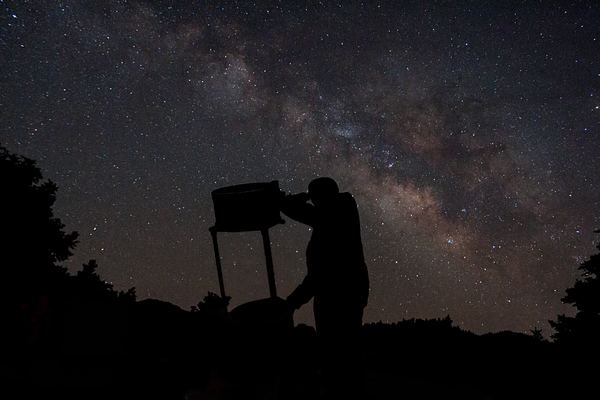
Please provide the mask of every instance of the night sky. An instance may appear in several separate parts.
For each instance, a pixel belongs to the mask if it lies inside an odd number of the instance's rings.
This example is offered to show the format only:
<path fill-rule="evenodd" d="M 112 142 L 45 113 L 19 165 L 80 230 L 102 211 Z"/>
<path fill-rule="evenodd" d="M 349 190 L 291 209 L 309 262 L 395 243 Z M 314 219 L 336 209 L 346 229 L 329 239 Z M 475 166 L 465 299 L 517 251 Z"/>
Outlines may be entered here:
<path fill-rule="evenodd" d="M 559 301 L 580 275 L 576 268 L 594 252 L 600 236 L 592 232 L 600 227 L 600 7 L 593 2 L 511 4 L 507 2 L 418 2 L 398 6 L 395 2 L 322 2 L 223 2 L 223 7 L 188 1 L 1 1 L 0 38 L 0 143 L 11 151 L 36 160 L 45 177 L 59 184 L 54 211 L 69 231 L 78 231 L 81 239 L 73 257 L 63 264 L 73 273 L 92 258 L 98 260 L 100 276 L 122 291 L 135 285 L 138 299 L 152 298 L 172 302 L 187 310 L 219 287 L 209 227 L 215 223 L 210 191 L 227 185 L 278 180 L 281 189 L 289 193 L 305 191 L 309 182 L 320 175 L 334 177 L 343 191 L 351 192 L 359 205 L 365 254 L 370 273 L 371 293 L 363 322 L 395 322 L 403 319 L 452 317 L 454 324 L 477 333 L 542 329 L 546 337 L 553 332 L 546 320 L 576 311 Z M 230 307 L 270 296 L 260 232 L 219 234 L 226 293 L 232 298 Z M 270 229 L 278 294 L 285 298 L 304 277 L 309 228 L 286 218 L 286 223 Z M 296 312 L 295 322 L 313 324 L 311 303 Z"/>

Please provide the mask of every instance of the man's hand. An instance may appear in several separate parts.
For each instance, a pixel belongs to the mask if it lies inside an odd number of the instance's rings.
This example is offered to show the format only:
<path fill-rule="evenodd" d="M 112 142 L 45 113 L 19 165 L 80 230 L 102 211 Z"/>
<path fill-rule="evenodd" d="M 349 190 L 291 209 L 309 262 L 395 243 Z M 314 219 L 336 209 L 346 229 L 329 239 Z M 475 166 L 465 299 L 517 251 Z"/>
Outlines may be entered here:
<path fill-rule="evenodd" d="M 306 202 L 310 200 L 310 195 L 306 192 L 302 192 L 295 195 L 294 195 L 297 199 L 297 200 L 302 202 Z"/>
<path fill-rule="evenodd" d="M 291 317 L 293 317 L 295 310 L 290 304 L 290 303 L 286 301 L 286 302 L 282 304 L 282 306 L 276 311 L 275 322 L 280 323 L 287 320 Z"/>
<path fill-rule="evenodd" d="M 304 191 L 300 193 L 291 195 L 286 195 L 284 194 L 280 196 L 279 203 L 280 209 L 288 206 L 292 206 L 296 204 L 305 203 L 310 200 L 310 195 Z"/>
<path fill-rule="evenodd" d="M 279 202 L 279 208 L 286 216 L 304 224 L 314 227 L 314 208 L 313 204 L 307 202 L 312 198 L 306 191 L 298 194 L 283 196 Z"/>

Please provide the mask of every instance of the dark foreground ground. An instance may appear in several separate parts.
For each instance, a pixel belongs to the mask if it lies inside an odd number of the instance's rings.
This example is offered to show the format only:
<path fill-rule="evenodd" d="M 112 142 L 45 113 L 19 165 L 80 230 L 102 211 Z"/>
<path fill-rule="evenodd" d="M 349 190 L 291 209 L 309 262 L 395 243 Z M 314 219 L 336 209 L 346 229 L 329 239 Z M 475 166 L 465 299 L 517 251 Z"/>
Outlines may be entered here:
<path fill-rule="evenodd" d="M 71 310 L 40 331 L 34 340 L 6 345 L 0 363 L 0 397 L 6 399 L 175 399 L 181 400 L 218 399 L 318 399 L 322 388 L 317 335 L 311 327 L 293 325 L 293 321 L 272 318 L 272 313 L 230 313 L 223 315 L 202 316 L 184 311 L 170 304 L 152 300 L 137 303 L 126 309 Z M 591 368 L 592 356 L 586 353 L 578 354 L 526 335 L 508 332 L 479 336 L 452 326 L 449 317 L 441 320 L 405 321 L 395 324 L 370 324 L 363 327 L 364 344 L 361 350 L 367 399 L 540 399 L 579 398 L 593 386 L 595 369 Z"/>
<path fill-rule="evenodd" d="M 284 380 L 294 379 L 282 371 L 257 365 L 257 369 L 238 377 L 224 365 L 222 369 L 206 369 L 201 360 L 187 362 L 159 360 L 134 363 L 129 360 L 98 358 L 71 358 L 32 356 L 14 360 L 3 360 L 1 372 L 3 377 L 2 399 L 184 399 L 188 400 L 211 399 L 240 399 L 319 398 L 320 388 L 318 370 L 314 369 L 314 380 L 295 382 L 285 384 Z M 550 379 L 532 380 L 522 383 L 523 379 L 512 380 L 508 377 L 499 376 L 484 383 L 473 382 L 471 378 L 458 371 L 447 371 L 421 361 L 408 358 L 398 354 L 366 353 L 365 358 L 379 363 L 378 368 L 365 368 L 365 384 L 369 399 L 488 399 L 567 398 L 584 398 L 581 390 L 571 391 L 579 383 L 560 380 L 556 382 Z M 277 397 L 289 392 L 289 397 Z"/>
<path fill-rule="evenodd" d="M 22 360 L 18 363 L 2 366 L 3 377 L 9 381 L 3 384 L 2 398 L 9 399 L 184 399 L 188 400 L 211 399 L 278 399 L 278 395 L 283 389 L 289 392 L 291 388 L 282 388 L 282 374 L 271 371 L 251 380 L 241 379 L 228 379 L 226 374 L 222 377 L 198 367 L 177 365 L 167 362 L 125 367 L 106 360 L 86 360 L 78 359 L 62 360 L 36 357 Z M 476 389 L 469 387 L 458 381 L 431 380 L 417 378 L 392 372 L 381 372 L 365 370 L 365 380 L 369 398 L 378 399 L 435 399 L 439 398 L 484 399 L 492 397 Z M 307 385 L 296 392 L 313 392 L 305 397 L 292 396 L 288 398 L 319 398 L 318 385 L 311 387 Z"/>

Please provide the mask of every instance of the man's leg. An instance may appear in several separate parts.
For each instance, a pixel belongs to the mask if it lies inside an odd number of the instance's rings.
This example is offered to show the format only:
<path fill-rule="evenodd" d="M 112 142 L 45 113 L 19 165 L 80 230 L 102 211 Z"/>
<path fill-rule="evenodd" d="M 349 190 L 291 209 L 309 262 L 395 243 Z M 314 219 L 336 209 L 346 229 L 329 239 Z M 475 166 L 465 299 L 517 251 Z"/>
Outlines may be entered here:
<path fill-rule="evenodd" d="M 363 375 L 361 333 L 363 308 L 346 308 L 342 307 L 334 310 L 319 308 L 315 308 L 315 317 L 320 344 L 323 363 L 325 393 L 332 398 L 356 398 L 357 394 L 363 393 L 364 379 Z"/>

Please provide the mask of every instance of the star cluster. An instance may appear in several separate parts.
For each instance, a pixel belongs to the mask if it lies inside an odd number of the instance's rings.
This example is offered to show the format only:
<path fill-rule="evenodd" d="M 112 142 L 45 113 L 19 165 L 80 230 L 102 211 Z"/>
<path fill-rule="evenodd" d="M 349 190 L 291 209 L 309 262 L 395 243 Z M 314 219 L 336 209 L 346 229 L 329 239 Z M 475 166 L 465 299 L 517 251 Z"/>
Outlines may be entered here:
<path fill-rule="evenodd" d="M 527 332 L 535 327 L 549 329 L 546 320 L 575 312 L 559 300 L 578 277 L 577 266 L 595 251 L 594 229 L 599 229 L 600 87 L 600 8 L 592 3 L 510 4 L 485 2 L 382 4 L 223 2 L 221 6 L 182 2 L 108 0 L 100 2 L 3 2 L 0 33 L 2 142 L 9 150 L 37 160 L 46 177 L 60 185 L 54 212 L 68 228 L 80 232 L 80 243 L 67 266 L 74 272 L 90 259 L 98 260 L 100 275 L 120 290 L 135 286 L 139 297 L 167 300 L 189 310 L 210 291 L 219 292 L 209 227 L 215 223 L 210 191 L 229 185 L 276 180 L 287 193 L 303 191 L 316 176 L 332 176 L 359 204 L 365 253 L 371 277 L 371 295 L 364 322 L 450 316 L 458 326 L 479 333 L 504 330 Z M 232 296 L 232 306 L 269 295 L 260 233 L 250 232 L 219 235 L 227 294 Z M 270 229 L 278 294 L 286 297 L 305 275 L 304 250 L 311 233 L 307 227 L 290 221 Z M 310 306 L 296 313 L 296 322 L 312 323 Z"/>

